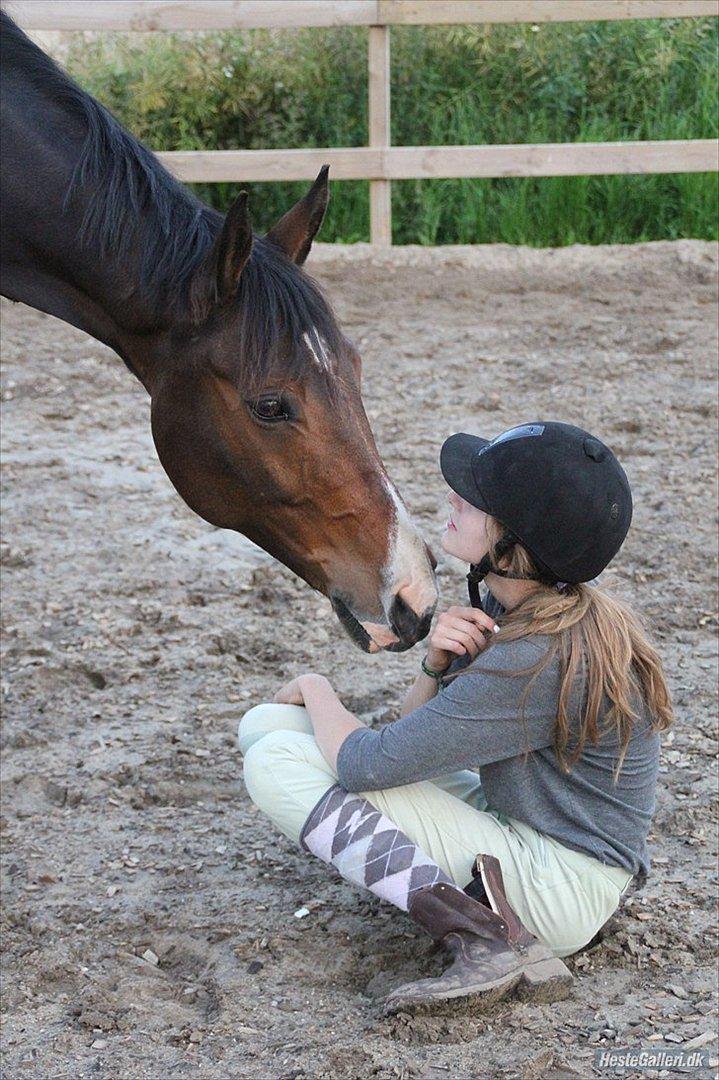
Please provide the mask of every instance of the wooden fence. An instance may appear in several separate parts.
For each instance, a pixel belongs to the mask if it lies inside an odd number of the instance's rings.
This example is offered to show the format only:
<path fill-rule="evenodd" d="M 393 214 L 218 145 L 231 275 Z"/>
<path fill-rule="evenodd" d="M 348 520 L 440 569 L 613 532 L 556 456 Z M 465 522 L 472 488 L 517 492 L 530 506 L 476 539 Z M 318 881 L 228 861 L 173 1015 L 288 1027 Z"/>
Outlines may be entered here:
<path fill-rule="evenodd" d="M 352 148 L 203 151 L 161 151 L 157 156 L 183 181 L 268 181 L 312 179 L 324 163 L 329 163 L 334 180 L 362 179 L 370 181 L 371 243 L 391 246 L 391 181 L 399 179 L 478 177 L 510 177 L 715 171 L 719 166 L 719 146 L 715 140 L 677 140 L 636 142 L 400 147 L 390 146 L 390 26 L 411 24 L 524 23 L 719 16 L 719 0 L 98 0 L 10 0 L 2 6 L 28 30 L 164 31 L 307 27 L 363 25 L 368 27 L 369 146 Z"/>

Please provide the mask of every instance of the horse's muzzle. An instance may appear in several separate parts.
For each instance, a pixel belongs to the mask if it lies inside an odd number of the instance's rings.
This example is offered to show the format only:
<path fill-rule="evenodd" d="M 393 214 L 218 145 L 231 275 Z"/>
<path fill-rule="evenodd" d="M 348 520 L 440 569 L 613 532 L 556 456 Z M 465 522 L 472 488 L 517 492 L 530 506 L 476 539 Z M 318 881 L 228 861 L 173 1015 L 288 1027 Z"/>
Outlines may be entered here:
<path fill-rule="evenodd" d="M 380 651 L 402 652 L 408 650 L 428 634 L 431 624 L 433 612 L 433 607 L 419 615 L 413 611 L 399 595 L 394 596 L 389 612 L 388 624 L 361 622 L 354 616 L 345 600 L 335 594 L 331 596 L 332 607 L 345 630 L 356 644 L 366 652 L 373 653 Z"/>

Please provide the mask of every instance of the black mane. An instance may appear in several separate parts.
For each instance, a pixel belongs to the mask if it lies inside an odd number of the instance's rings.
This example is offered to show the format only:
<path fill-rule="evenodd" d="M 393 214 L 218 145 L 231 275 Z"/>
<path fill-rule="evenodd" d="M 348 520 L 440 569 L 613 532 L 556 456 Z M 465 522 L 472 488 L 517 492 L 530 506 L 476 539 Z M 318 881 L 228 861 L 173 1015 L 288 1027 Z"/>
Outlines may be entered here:
<path fill-rule="evenodd" d="M 93 254 L 121 265 L 138 237 L 138 222 L 143 247 L 138 288 L 157 292 L 180 314 L 187 301 L 188 284 L 222 226 L 223 215 L 203 204 L 179 182 L 141 142 L 129 133 L 105 107 L 88 94 L 22 32 L 5 12 L 0 12 L 3 63 L 17 67 L 42 93 L 77 116 L 85 128 L 84 141 L 65 194 L 63 209 L 88 186 L 95 190 L 85 207 L 78 231 L 78 243 L 92 250 Z M 240 329 L 238 356 L 243 376 L 254 377 L 279 366 L 286 375 L 297 375 L 308 363 L 303 334 L 315 326 L 331 351 L 337 350 L 341 338 L 333 313 L 316 284 L 271 244 L 255 237 L 252 256 L 242 272 L 239 291 Z"/>

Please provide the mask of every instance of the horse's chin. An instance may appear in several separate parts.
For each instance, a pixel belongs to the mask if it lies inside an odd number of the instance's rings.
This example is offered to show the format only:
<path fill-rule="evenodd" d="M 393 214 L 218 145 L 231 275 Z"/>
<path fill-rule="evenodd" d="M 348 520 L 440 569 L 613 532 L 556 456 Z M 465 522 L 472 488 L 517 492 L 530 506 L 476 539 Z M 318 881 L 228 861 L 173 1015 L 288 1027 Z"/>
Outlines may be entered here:
<path fill-rule="evenodd" d="M 402 642 L 388 627 L 373 623 L 362 623 L 356 619 L 346 604 L 339 597 L 331 597 L 331 603 L 334 611 L 343 627 L 350 637 L 363 651 L 372 654 L 382 651 L 404 651 L 411 646 Z"/>
<path fill-rule="evenodd" d="M 380 624 L 366 622 L 361 624 L 363 628 L 370 638 L 374 648 L 369 651 L 404 651 L 411 647 L 408 643 L 403 643 L 393 631 L 387 626 Z"/>

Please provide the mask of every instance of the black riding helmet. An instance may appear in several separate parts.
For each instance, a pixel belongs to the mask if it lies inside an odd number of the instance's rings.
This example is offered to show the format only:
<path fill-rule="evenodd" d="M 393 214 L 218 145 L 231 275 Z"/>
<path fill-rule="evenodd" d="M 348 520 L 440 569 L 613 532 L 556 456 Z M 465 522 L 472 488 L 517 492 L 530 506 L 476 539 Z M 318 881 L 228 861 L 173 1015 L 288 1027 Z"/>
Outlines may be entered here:
<path fill-rule="evenodd" d="M 555 422 L 535 422 L 514 427 L 489 440 L 461 432 L 448 437 L 441 448 L 440 467 L 447 484 L 469 503 L 496 518 L 507 530 L 495 549 L 471 568 L 468 577 L 473 604 L 478 596 L 477 584 L 512 546 L 519 541 L 531 555 L 539 572 L 531 577 L 549 584 L 586 582 L 595 578 L 618 552 L 628 532 L 632 516 L 632 496 L 626 474 L 611 450 L 588 432 L 568 424 Z M 500 570 L 502 576 L 518 576 Z"/>

